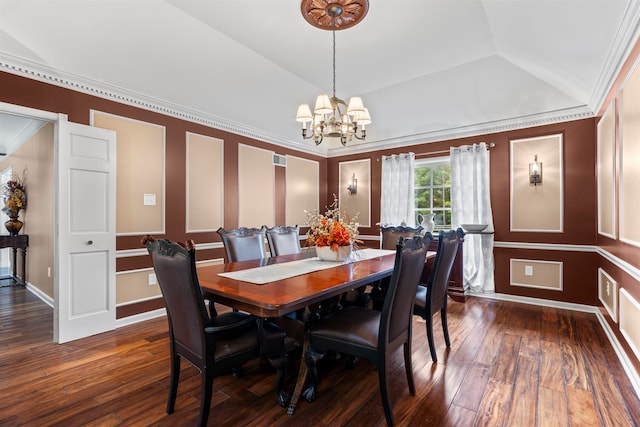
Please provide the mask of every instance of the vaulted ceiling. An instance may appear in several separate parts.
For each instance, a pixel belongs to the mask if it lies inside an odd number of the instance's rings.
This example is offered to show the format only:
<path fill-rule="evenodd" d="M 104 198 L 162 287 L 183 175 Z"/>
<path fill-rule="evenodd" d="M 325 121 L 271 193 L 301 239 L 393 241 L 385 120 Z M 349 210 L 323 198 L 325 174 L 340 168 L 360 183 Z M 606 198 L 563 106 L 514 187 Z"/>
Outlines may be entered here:
<path fill-rule="evenodd" d="M 337 97 L 361 96 L 372 114 L 366 144 L 350 143 L 346 149 L 329 140 L 318 147 L 300 137 L 299 125 L 294 119 L 298 103 L 313 103 L 317 94 L 332 92 L 332 33 L 312 27 L 301 17 L 299 0 L 0 0 L 0 70 L 35 75 L 48 81 L 184 117 L 293 148 L 331 155 L 417 143 L 591 116 L 598 108 L 639 32 L 640 0 L 371 0 L 367 16 L 356 27 L 336 32 Z"/>

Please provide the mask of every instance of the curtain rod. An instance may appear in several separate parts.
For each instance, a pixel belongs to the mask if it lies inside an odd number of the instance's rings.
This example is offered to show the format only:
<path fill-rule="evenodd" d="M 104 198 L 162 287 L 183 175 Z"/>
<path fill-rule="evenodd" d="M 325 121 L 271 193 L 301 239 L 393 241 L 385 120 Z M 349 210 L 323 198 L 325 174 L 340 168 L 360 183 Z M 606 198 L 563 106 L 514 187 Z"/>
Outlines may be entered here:
<path fill-rule="evenodd" d="M 448 150 L 441 150 L 429 152 L 417 153 L 415 155 L 416 157 L 419 156 L 429 155 L 440 154 L 450 153 L 450 149 Z M 495 143 L 490 143 L 486 145 L 488 145 L 488 149 L 495 147 Z M 456 148 L 461 148 L 459 147 L 453 147 Z"/>
<path fill-rule="evenodd" d="M 414 154 L 414 157 L 422 156 L 427 155 L 441 154 L 450 153 L 450 149 L 446 150 L 441 150 L 428 152 L 418 153 Z M 489 142 L 487 150 L 488 149 L 495 147 L 495 143 L 490 143 Z M 379 157 L 375 159 L 380 162 L 381 158 L 381 157 Z M 400 155 L 404 154 L 405 156 L 409 155 L 406 153 L 402 153 L 398 155 Z M 381 156 L 383 157 L 392 157 L 393 155 L 389 156 Z M 452 147 L 455 148 L 461 148 L 459 147 Z"/>

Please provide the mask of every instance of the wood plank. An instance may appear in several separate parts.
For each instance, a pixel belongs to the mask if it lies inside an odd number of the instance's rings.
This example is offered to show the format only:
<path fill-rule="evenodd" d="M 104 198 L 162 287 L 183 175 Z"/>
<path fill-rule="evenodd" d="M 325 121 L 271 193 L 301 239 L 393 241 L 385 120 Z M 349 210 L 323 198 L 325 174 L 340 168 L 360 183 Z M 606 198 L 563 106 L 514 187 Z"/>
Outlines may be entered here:
<path fill-rule="evenodd" d="M 543 387 L 540 387 L 539 392 L 538 415 L 538 427 L 562 427 L 569 426 L 569 418 L 566 394 L 564 391 L 560 391 Z"/>
<path fill-rule="evenodd" d="M 412 350 L 416 395 L 410 396 L 407 388 L 401 351 L 394 355 L 390 363 L 389 389 L 397 425 L 501 425 L 640 425 L 640 402 L 612 347 L 593 314 L 470 297 L 465 304 L 449 301 L 449 326 L 453 346 L 445 352 L 442 338 L 438 340 L 439 363 L 431 362 L 423 323 L 414 318 Z M 0 324 L 4 333 L 0 349 L 0 426 L 62 425 L 193 426 L 199 416 L 200 381 L 197 369 L 183 362 L 175 414 L 169 415 L 165 412 L 169 381 L 168 325 L 164 318 L 143 322 L 83 340 L 62 345 L 52 344 L 52 310 L 24 288 L 0 289 Z M 323 369 L 318 399 L 312 403 L 301 401 L 291 418 L 275 402 L 273 367 L 265 360 L 254 360 L 244 365 L 244 376 L 223 375 L 214 381 L 210 425 L 223 426 L 251 425 L 266 426 L 318 425 L 323 426 L 386 426 L 381 406 L 377 372 L 369 361 L 361 360 L 356 369 L 347 369 L 340 360 L 326 363 Z M 285 378 L 285 388 L 293 390 L 300 355 L 293 353 L 291 366 Z M 567 368 L 579 374 L 564 375 Z M 590 386 L 586 390 L 580 387 L 585 381 Z"/>
<path fill-rule="evenodd" d="M 536 375 L 539 371 L 539 360 L 526 357 L 519 357 L 515 383 L 513 391 L 512 400 L 506 420 L 507 425 L 520 426 L 532 426 L 536 424 L 536 420 L 538 399 L 538 376 Z"/>

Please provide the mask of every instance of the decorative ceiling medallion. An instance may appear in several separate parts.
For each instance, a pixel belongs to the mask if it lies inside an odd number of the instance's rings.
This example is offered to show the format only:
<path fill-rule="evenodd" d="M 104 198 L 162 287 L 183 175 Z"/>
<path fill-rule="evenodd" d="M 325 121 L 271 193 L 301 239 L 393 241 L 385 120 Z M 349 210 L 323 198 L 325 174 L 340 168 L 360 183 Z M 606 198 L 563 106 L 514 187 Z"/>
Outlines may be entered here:
<path fill-rule="evenodd" d="M 369 0 L 301 0 L 301 12 L 306 21 L 315 27 L 325 30 L 333 31 L 347 29 L 359 23 L 366 15 L 368 11 L 369 4 Z"/>

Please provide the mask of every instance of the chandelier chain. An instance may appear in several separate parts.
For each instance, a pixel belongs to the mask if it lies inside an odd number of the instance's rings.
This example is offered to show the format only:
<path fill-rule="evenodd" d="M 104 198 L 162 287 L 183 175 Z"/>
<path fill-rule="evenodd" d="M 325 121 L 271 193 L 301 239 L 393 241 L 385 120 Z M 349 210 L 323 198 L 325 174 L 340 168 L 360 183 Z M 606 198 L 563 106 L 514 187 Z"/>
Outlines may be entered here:
<path fill-rule="evenodd" d="M 336 48 L 335 31 L 332 31 L 333 35 L 333 96 L 335 99 L 336 95 Z"/>

